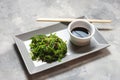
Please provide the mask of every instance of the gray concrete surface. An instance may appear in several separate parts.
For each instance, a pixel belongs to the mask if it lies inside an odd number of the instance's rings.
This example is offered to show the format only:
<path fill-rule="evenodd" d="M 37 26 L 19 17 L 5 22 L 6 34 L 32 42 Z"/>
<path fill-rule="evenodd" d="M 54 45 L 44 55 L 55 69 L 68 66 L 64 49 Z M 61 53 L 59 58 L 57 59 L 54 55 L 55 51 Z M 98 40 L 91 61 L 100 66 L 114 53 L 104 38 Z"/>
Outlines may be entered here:
<path fill-rule="evenodd" d="M 0 0 L 0 80 L 120 80 L 120 53 L 119 55 L 120 49 L 120 0 Z M 100 51 L 88 56 L 84 57 L 78 61 L 75 61 L 66 65 L 63 65 L 57 68 L 52 70 L 46 71 L 44 73 L 40 73 L 33 75 L 29 75 L 23 62 L 18 50 L 12 37 L 13 35 L 26 32 L 44 27 L 44 26 L 53 24 L 55 23 L 50 23 L 46 22 L 46 23 L 41 22 L 39 23 L 35 21 L 36 19 L 41 17 L 44 18 L 65 18 L 70 17 L 72 18 L 81 16 L 85 15 L 89 17 L 90 18 L 105 19 L 109 19 L 113 20 L 113 22 L 109 24 L 96 24 L 94 25 L 99 25 L 101 27 L 110 27 L 114 28 L 114 30 L 108 31 L 101 31 L 101 32 L 106 39 L 110 44 L 111 46 L 106 49 Z"/>

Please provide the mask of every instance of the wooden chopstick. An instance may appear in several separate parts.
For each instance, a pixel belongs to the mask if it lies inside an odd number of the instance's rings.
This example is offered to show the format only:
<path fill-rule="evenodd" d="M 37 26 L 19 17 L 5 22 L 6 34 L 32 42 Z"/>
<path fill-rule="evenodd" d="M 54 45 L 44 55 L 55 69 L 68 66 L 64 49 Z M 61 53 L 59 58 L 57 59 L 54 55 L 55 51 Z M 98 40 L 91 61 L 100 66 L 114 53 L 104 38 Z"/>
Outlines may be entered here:
<path fill-rule="evenodd" d="M 109 23 L 113 21 L 111 20 L 106 20 L 94 19 L 78 19 L 66 18 L 41 18 L 37 19 L 38 22 L 42 21 L 43 22 L 70 22 L 74 20 L 82 20 L 80 21 L 84 20 L 88 20 L 89 22 L 96 23 Z"/>

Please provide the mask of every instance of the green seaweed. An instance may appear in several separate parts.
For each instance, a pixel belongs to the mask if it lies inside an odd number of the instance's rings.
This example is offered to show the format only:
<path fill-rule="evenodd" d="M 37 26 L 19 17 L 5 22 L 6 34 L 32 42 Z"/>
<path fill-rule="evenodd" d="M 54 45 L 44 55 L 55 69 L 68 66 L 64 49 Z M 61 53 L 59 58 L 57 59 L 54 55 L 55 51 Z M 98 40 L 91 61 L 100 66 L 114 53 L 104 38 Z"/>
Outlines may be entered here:
<path fill-rule="evenodd" d="M 66 56 L 67 50 L 66 42 L 65 42 L 60 38 L 57 36 L 55 35 L 57 34 L 51 34 L 48 36 L 47 36 L 43 34 L 39 35 L 37 35 L 32 37 L 31 40 L 32 40 L 30 44 L 30 48 L 31 52 L 30 53 L 31 59 L 35 61 L 36 59 L 37 61 L 42 60 L 44 62 L 50 63 L 55 61 L 59 61 L 60 62 L 62 58 L 64 58 Z"/>

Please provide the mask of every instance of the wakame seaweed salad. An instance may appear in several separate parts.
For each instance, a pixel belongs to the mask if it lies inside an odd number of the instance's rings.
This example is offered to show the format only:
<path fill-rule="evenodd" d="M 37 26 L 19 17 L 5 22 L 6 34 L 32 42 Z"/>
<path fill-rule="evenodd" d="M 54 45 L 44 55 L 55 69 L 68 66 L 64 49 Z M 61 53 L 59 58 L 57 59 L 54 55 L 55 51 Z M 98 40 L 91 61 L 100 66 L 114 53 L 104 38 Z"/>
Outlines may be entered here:
<path fill-rule="evenodd" d="M 31 54 L 30 52 L 31 59 L 35 61 L 36 59 L 37 61 L 42 60 L 44 62 L 50 63 L 56 61 L 61 61 L 61 59 L 65 57 L 67 52 L 67 49 L 66 42 L 65 42 L 60 38 L 57 36 L 55 35 L 57 34 L 51 34 L 48 36 L 43 34 L 41 35 L 37 35 L 32 37 L 31 40 L 32 40 L 30 44 L 30 46 Z"/>

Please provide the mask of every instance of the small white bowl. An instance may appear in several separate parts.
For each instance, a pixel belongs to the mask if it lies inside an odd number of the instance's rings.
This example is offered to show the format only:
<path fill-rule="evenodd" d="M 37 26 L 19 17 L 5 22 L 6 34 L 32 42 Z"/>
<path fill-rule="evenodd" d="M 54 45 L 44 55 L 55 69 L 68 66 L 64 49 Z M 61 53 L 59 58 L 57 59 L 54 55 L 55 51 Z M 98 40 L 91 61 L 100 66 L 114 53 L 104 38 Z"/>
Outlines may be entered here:
<path fill-rule="evenodd" d="M 93 24 L 90 23 L 86 20 L 81 20 L 83 21 L 79 20 L 74 20 L 76 21 L 72 21 L 68 26 L 68 31 L 70 35 L 70 41 L 77 46 L 84 46 L 90 43 L 90 40 L 93 36 L 95 32 L 95 28 Z M 71 31 L 75 28 L 77 27 L 81 27 L 87 29 L 90 33 L 91 34 L 86 37 L 78 37 L 71 33 Z"/>

